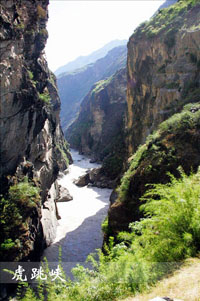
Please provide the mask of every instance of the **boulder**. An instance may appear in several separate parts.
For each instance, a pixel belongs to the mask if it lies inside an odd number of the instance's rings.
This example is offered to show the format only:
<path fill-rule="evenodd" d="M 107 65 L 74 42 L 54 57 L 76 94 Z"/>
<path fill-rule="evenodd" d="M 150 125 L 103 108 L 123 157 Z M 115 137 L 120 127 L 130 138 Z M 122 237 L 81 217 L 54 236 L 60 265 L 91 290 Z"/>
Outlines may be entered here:
<path fill-rule="evenodd" d="M 94 168 L 90 170 L 89 173 L 89 178 L 91 183 L 93 183 L 99 181 L 102 175 L 101 174 L 101 168 Z"/>
<path fill-rule="evenodd" d="M 73 183 L 80 187 L 83 187 L 89 184 L 90 182 L 89 175 L 87 172 L 85 175 L 81 176 L 76 180 L 72 181 L 75 182 Z"/>
<path fill-rule="evenodd" d="M 90 170 L 88 170 L 85 172 L 87 173 L 82 176 L 81 176 L 76 180 L 74 180 L 74 182 L 77 186 L 82 187 L 89 185 L 89 187 L 94 186 L 94 187 L 103 188 L 109 188 L 113 189 L 115 186 L 115 181 L 113 181 L 111 180 L 102 173 L 102 169 L 101 167 L 99 168 L 94 168 Z"/>
<path fill-rule="evenodd" d="M 58 197 L 57 202 L 67 202 L 73 200 L 73 198 L 70 194 L 67 188 L 63 187 L 59 185 L 59 199 Z"/>

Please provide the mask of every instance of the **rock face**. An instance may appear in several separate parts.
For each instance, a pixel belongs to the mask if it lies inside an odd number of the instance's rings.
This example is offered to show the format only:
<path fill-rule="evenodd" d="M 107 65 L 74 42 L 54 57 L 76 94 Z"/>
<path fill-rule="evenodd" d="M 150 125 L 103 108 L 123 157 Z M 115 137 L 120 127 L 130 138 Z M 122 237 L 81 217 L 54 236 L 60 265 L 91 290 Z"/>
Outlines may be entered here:
<path fill-rule="evenodd" d="M 56 189 L 54 182 L 60 169 L 66 169 L 70 158 L 66 141 L 64 139 L 59 120 L 60 102 L 58 95 L 54 76 L 49 70 L 43 52 L 48 34 L 46 28 L 46 24 L 48 16 L 47 7 L 49 0 L 34 1 L 2 0 L 0 6 L 1 15 L 0 19 L 1 27 L 0 31 L 1 43 L 0 45 L 1 57 L 0 69 L 1 95 L 0 131 L 1 137 L 0 160 L 1 193 L 6 195 L 10 184 L 8 177 L 15 175 L 17 177 L 26 175 L 30 179 L 36 179 L 39 183 L 41 191 L 42 207 L 38 206 L 33 219 L 29 219 L 29 231 L 32 238 L 27 237 L 27 245 L 30 239 L 32 243 L 26 254 L 27 257 L 34 248 L 40 244 L 47 244 L 51 243 L 55 235 L 56 227 L 56 208 L 54 200 L 56 196 Z M 31 169 L 26 168 L 31 165 Z M 21 254 L 22 259 L 25 254 Z"/>
<path fill-rule="evenodd" d="M 130 38 L 128 44 L 128 75 L 127 98 L 128 107 L 127 120 L 127 128 L 130 134 L 128 140 L 129 154 L 133 153 L 140 144 L 144 143 L 147 136 L 163 121 L 176 112 L 180 111 L 185 103 L 196 101 L 199 97 L 200 81 L 199 77 L 200 55 L 198 45 L 200 41 L 200 30 L 199 26 L 200 8 L 198 2 L 194 8 L 187 0 L 182 3 L 178 2 L 172 6 L 166 9 L 160 10 L 156 16 L 148 22 L 141 25 Z"/>
<path fill-rule="evenodd" d="M 101 167 L 100 168 L 96 168 L 92 169 L 81 176 L 76 180 L 74 182 L 77 186 L 82 187 L 87 186 L 85 185 L 92 186 L 93 186 L 101 188 L 114 188 L 116 183 L 105 176 L 104 171 Z"/>
<path fill-rule="evenodd" d="M 105 173 L 113 178 L 115 178 L 120 172 L 122 165 L 122 156 L 124 156 L 125 149 L 124 142 L 124 118 L 126 106 L 126 69 L 124 68 L 115 73 L 114 75 L 106 80 L 97 82 L 87 96 L 86 96 L 81 105 L 80 113 L 77 119 L 69 128 L 66 133 L 66 136 L 72 147 L 78 149 L 81 153 L 89 155 L 95 160 L 104 162 L 103 168 Z"/>
<path fill-rule="evenodd" d="M 181 167 L 186 174 L 190 174 L 192 172 L 196 172 L 200 163 L 200 133 L 199 129 L 200 121 L 200 103 L 197 104 L 188 104 L 182 112 L 176 114 L 164 122 L 159 126 L 158 131 L 148 138 L 145 144 L 140 147 L 130 160 L 130 164 L 129 168 L 122 178 L 120 187 L 118 189 L 118 199 L 111 207 L 109 211 L 109 224 L 115 236 L 120 231 L 127 230 L 129 223 L 138 220 L 144 216 L 140 211 L 139 208 L 142 203 L 140 200 L 144 194 L 151 186 L 147 186 L 156 183 L 168 183 L 170 180 L 169 172 L 177 177 L 180 177 L 180 172 L 177 168 Z"/>
<path fill-rule="evenodd" d="M 57 202 L 67 202 L 73 200 L 73 198 L 70 194 L 67 188 L 60 186 L 59 187 L 59 199 L 58 197 Z"/>
<path fill-rule="evenodd" d="M 109 51 L 105 57 L 98 60 L 94 63 L 86 66 L 73 72 L 62 75 L 58 77 L 58 83 L 59 93 L 61 100 L 61 122 L 64 132 L 68 127 L 75 119 L 79 111 L 80 106 L 83 99 L 91 89 L 92 85 L 96 82 L 112 75 L 121 68 L 125 67 L 126 61 L 126 57 L 127 49 L 125 45 L 114 48 Z"/>
<path fill-rule="evenodd" d="M 176 176 L 180 176 L 177 169 L 180 165 L 188 175 L 193 169 L 194 173 L 200 164 L 199 155 L 199 116 L 200 84 L 200 54 L 199 50 L 200 34 L 200 6 L 199 1 L 179 1 L 171 7 L 162 10 L 148 22 L 140 26 L 131 37 L 128 44 L 128 75 L 127 100 L 128 108 L 126 118 L 127 137 L 126 141 L 128 149 L 130 155 L 134 154 L 129 161 L 130 167 L 123 177 L 118 192 L 117 200 L 111 206 L 109 212 L 109 224 L 112 234 L 116 237 L 119 231 L 128 230 L 128 224 L 143 217 L 139 209 L 141 203 L 140 199 L 148 188 L 147 184 L 160 183 L 166 183 L 170 181 L 167 171 Z M 186 103 L 193 103 L 177 116 L 173 114 L 181 111 Z M 159 130 L 145 141 L 148 135 L 160 125 Z M 173 115 L 170 119 L 161 124 L 162 122 Z M 144 145 L 136 150 L 140 144 Z"/>

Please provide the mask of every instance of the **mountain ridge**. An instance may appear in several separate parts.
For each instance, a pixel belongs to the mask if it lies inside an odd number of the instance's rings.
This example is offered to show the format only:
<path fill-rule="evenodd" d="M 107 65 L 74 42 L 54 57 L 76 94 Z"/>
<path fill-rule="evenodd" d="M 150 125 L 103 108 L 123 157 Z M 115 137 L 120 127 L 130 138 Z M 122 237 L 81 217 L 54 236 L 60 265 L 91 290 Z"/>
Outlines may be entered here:
<path fill-rule="evenodd" d="M 82 101 L 89 91 L 94 83 L 105 78 L 110 76 L 120 69 L 125 67 L 126 63 L 127 53 L 127 49 L 125 45 L 116 47 L 109 51 L 106 56 L 98 60 L 93 64 L 88 65 L 85 67 L 79 70 L 79 72 L 69 73 L 61 77 L 58 77 L 57 81 L 61 103 L 61 124 L 64 131 L 65 131 L 75 118 L 77 115 Z"/>
<path fill-rule="evenodd" d="M 88 55 L 84 56 L 80 56 L 74 60 L 69 62 L 66 64 L 60 67 L 54 72 L 57 77 L 59 76 L 63 76 L 63 73 L 71 72 L 74 70 L 79 69 L 87 65 L 95 62 L 99 59 L 102 58 L 107 55 L 108 52 L 114 48 L 124 45 L 127 43 L 127 40 L 113 40 L 102 47 L 94 51 Z"/>

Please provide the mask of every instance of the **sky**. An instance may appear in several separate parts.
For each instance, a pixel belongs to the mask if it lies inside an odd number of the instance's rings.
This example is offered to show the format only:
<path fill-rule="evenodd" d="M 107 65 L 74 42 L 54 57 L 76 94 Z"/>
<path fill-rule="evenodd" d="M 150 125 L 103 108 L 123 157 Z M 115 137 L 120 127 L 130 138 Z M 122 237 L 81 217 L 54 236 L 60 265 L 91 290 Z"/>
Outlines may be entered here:
<path fill-rule="evenodd" d="M 80 56 L 87 55 L 100 48 L 109 42 L 116 39 L 128 39 L 132 34 L 137 26 L 144 21 L 149 19 L 164 1 L 160 0 L 131 0 L 127 1 L 113 0 L 110 1 L 106 0 L 88 0 L 90 1 L 83 0 L 79 1 L 75 0 L 72 1 L 68 0 L 50 0 L 49 9 L 49 20 L 47 26 L 49 36 L 45 50 L 47 57 L 49 67 L 53 71 Z"/>

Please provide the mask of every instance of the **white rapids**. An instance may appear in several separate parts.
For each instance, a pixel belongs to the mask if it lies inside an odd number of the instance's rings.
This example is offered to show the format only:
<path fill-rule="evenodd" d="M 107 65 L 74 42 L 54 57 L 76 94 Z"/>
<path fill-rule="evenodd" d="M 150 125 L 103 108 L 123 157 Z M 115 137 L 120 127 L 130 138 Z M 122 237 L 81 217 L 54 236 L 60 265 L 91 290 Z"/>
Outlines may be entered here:
<path fill-rule="evenodd" d="M 88 255 L 96 249 L 102 247 L 103 239 L 103 235 L 101 229 L 101 225 L 107 214 L 109 203 L 109 198 L 111 193 L 111 189 L 104 189 L 93 187 L 79 187 L 74 184 L 73 180 L 84 174 L 86 170 L 101 166 L 98 164 L 89 162 L 89 158 L 79 155 L 77 151 L 72 150 L 71 152 L 74 162 L 69 168 L 69 173 L 65 175 L 59 180 L 59 184 L 67 188 L 73 197 L 73 200 L 68 202 L 58 203 L 58 212 L 61 217 L 57 230 L 56 238 L 53 244 L 46 249 L 43 254 L 43 258 L 46 257 L 49 262 L 57 262 L 58 260 L 59 249 L 61 246 L 62 254 L 62 262 L 75 263 L 85 262 Z"/>

